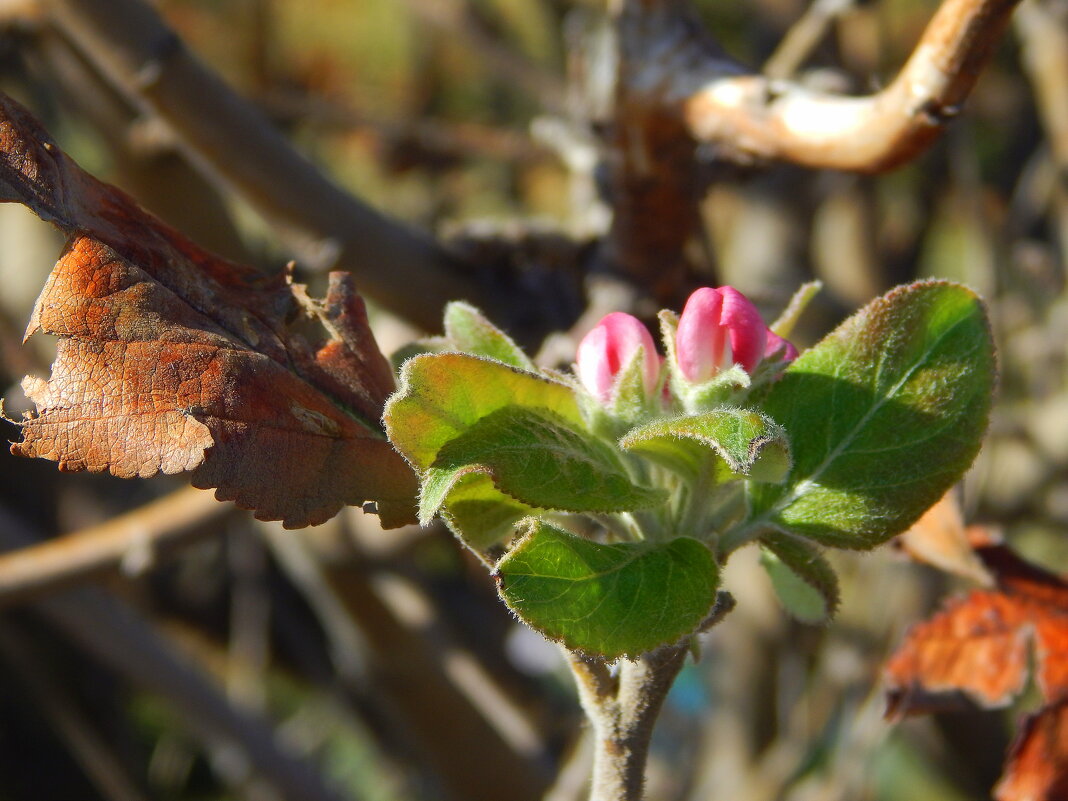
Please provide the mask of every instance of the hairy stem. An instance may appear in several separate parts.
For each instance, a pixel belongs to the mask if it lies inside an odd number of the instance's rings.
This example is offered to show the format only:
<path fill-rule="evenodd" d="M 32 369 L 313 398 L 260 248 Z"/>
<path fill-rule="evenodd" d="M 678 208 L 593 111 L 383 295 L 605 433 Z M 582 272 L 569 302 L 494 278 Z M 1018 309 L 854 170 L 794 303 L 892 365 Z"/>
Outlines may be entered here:
<path fill-rule="evenodd" d="M 592 725 L 595 739 L 593 773 L 590 801 L 640 801 L 643 791 L 645 766 L 654 725 L 665 698 L 686 657 L 688 646 L 687 642 L 640 656 L 637 660 L 620 660 L 617 676 L 611 676 L 604 662 L 596 659 L 571 655 L 571 667 L 577 681 L 583 708 Z"/>
<path fill-rule="evenodd" d="M 614 673 L 603 659 L 567 652 L 569 664 L 575 677 L 581 704 L 592 726 L 595 742 L 590 801 L 642 801 L 645 769 L 655 723 L 665 699 L 689 652 L 692 638 L 688 637 L 679 643 L 644 654 L 634 660 L 620 659 Z M 735 605 L 728 593 L 720 593 L 714 608 L 700 630 L 707 630 L 720 621 Z"/>

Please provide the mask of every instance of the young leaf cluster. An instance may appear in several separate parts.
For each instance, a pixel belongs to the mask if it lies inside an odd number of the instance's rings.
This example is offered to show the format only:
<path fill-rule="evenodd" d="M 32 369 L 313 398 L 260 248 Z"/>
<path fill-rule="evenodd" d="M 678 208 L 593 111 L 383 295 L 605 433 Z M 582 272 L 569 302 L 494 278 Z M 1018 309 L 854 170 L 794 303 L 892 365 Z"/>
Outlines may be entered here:
<path fill-rule="evenodd" d="M 389 438 L 421 477 L 420 518 L 424 523 L 440 514 L 452 531 L 491 566 L 503 601 L 527 624 L 571 649 L 608 658 L 633 657 L 699 632 L 715 604 L 721 566 L 735 549 L 759 542 L 768 573 L 785 606 L 803 621 L 818 622 L 832 614 L 838 602 L 837 579 L 822 551 L 830 547 L 867 550 L 905 529 L 964 472 L 974 458 L 986 426 L 995 375 L 993 347 L 982 303 L 972 291 L 955 284 L 932 280 L 898 288 L 859 311 L 786 368 L 781 359 L 748 374 L 737 365 L 696 386 L 679 377 L 673 348 L 676 317 L 668 311 L 660 315 L 667 359 L 655 394 L 643 382 L 637 357 L 622 367 L 611 399 L 596 398 L 568 374 L 539 370 L 507 336 L 467 304 L 452 304 L 446 312 L 446 335 L 403 364 L 399 389 L 387 403 L 384 419 Z"/>

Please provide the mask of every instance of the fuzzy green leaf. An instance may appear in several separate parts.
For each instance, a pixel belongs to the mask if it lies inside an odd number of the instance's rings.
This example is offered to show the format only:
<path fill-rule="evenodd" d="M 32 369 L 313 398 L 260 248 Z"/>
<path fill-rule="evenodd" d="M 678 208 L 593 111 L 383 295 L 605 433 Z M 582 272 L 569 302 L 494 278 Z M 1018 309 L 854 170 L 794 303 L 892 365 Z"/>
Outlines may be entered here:
<path fill-rule="evenodd" d="M 582 428 L 584 424 L 572 389 L 565 384 L 488 359 L 459 353 L 440 353 L 416 356 L 405 363 L 400 375 L 400 388 L 387 402 L 383 419 L 390 441 L 421 474 L 429 469 L 443 446 L 495 411 L 510 406 L 544 409 L 558 415 L 574 427 Z"/>
<path fill-rule="evenodd" d="M 459 300 L 448 304 L 445 311 L 444 320 L 445 337 L 455 350 L 496 360 L 523 370 L 532 371 L 536 369 L 532 361 L 513 340 L 495 326 L 475 307 Z"/>
<path fill-rule="evenodd" d="M 835 614 L 840 598 L 837 577 L 832 567 L 816 548 L 792 537 L 776 534 L 763 539 L 762 563 L 768 574 L 778 597 L 787 612 L 800 621 L 813 624 L 825 622 Z"/>
<path fill-rule="evenodd" d="M 714 607 L 719 579 L 717 565 L 710 550 L 696 539 L 682 538 L 662 543 L 598 544 L 535 520 L 530 530 L 498 564 L 495 573 L 500 594 L 509 608 L 531 627 L 574 650 L 610 658 L 633 656 L 676 642 L 699 629 Z"/>
<path fill-rule="evenodd" d="M 616 378 L 611 399 L 611 414 L 622 421 L 635 421 L 649 416 L 650 410 L 657 402 L 655 396 L 651 397 L 647 394 L 645 386 L 645 362 L 644 347 L 639 347 L 620 371 Z"/>
<path fill-rule="evenodd" d="M 496 488 L 490 476 L 482 472 L 469 472 L 451 485 L 444 506 L 441 510 L 442 516 L 449 528 L 472 549 L 480 553 L 510 538 L 514 533 L 514 525 L 522 519 L 541 512 L 510 497 Z"/>
<path fill-rule="evenodd" d="M 665 497 L 663 491 L 638 487 L 631 482 L 617 452 L 604 442 L 570 425 L 562 417 L 546 410 L 512 406 L 502 408 L 478 421 L 442 447 L 425 475 L 420 504 L 420 519 L 425 524 L 445 502 L 457 482 L 473 473 L 487 474 L 498 489 L 524 504 L 538 508 L 580 512 L 606 512 L 629 511 L 654 505 Z"/>
<path fill-rule="evenodd" d="M 824 544 L 852 548 L 870 548 L 907 528 L 963 474 L 977 453 L 987 424 L 995 376 L 994 349 L 981 299 L 965 287 L 942 281 L 929 281 L 898 288 L 868 305 L 795 361 L 766 397 L 765 411 L 789 432 L 795 467 L 783 487 L 761 485 L 753 491 L 754 517 L 746 529 L 755 533 L 770 527 L 794 532 Z"/>
<path fill-rule="evenodd" d="M 657 421 L 635 428 L 622 438 L 620 445 L 625 449 L 648 457 L 679 473 L 687 479 L 694 480 L 707 456 L 712 452 L 720 458 L 727 472 L 722 478 L 745 476 L 760 481 L 781 481 L 790 469 L 790 453 L 785 431 L 767 416 L 756 411 L 731 407 L 723 407 L 702 414 Z"/>

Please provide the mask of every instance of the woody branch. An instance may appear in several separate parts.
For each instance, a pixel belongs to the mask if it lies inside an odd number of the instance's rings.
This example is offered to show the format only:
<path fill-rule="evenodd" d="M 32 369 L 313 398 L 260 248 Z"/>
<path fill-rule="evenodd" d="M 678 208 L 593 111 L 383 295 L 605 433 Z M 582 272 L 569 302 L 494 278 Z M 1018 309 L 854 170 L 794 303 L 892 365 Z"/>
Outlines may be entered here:
<path fill-rule="evenodd" d="M 945 0 L 927 27 L 913 53 L 892 83 L 876 94 L 852 97 L 811 91 L 795 83 L 754 75 L 725 75 L 721 63 L 711 61 L 703 67 L 706 77 L 702 81 L 698 72 L 676 73 L 661 83 L 664 100 L 681 114 L 691 135 L 699 142 L 722 145 L 742 156 L 757 160 L 780 160 L 814 168 L 826 168 L 871 173 L 886 171 L 914 159 L 940 135 L 942 129 L 959 111 L 1003 33 L 1018 0 Z"/>
<path fill-rule="evenodd" d="M 709 167 L 731 164 L 754 165 L 781 160 L 808 167 L 873 173 L 888 170 L 917 157 L 957 113 L 993 51 L 1018 0 L 944 0 L 898 77 L 885 90 L 864 97 L 812 91 L 801 84 L 749 71 L 727 56 L 693 11 L 691 0 L 613 0 L 609 6 L 615 21 L 618 43 L 616 105 L 607 129 L 606 163 L 614 217 L 602 250 L 607 264 L 666 305 L 678 300 L 697 273 L 694 243 L 702 237 L 699 202 L 716 175 Z"/>
<path fill-rule="evenodd" d="M 232 189 L 274 225 L 281 236 L 311 264 L 353 271 L 366 295 L 428 329 L 436 328 L 443 303 L 461 296 L 484 305 L 493 297 L 464 272 L 458 260 L 430 237 L 379 212 L 334 184 L 288 143 L 253 105 L 240 96 L 186 49 L 153 8 L 139 0 L 78 1 L 52 0 L 45 5 L 50 20 L 119 91 L 146 113 L 166 123 L 177 144 L 209 177 Z"/>
<path fill-rule="evenodd" d="M 710 179 L 697 157 L 697 145 L 706 145 L 718 163 L 757 163 L 780 160 L 811 167 L 870 172 L 886 171 L 919 155 L 958 111 L 996 45 L 1018 0 L 945 0 L 897 78 L 880 93 L 854 97 L 812 91 L 799 84 L 749 72 L 727 57 L 693 14 L 689 0 L 611 0 L 619 42 L 616 107 L 606 126 L 604 156 L 614 220 L 601 249 L 605 262 L 663 305 L 679 300 L 692 276 L 701 229 L 697 206 Z M 327 243 L 337 266 L 353 270 L 366 294 L 428 328 L 435 326 L 440 305 L 450 297 L 465 297 L 483 306 L 501 306 L 502 292 L 473 276 L 433 240 L 373 210 L 327 181 L 231 91 L 186 52 L 154 12 L 138 0 L 107 3 L 52 0 L 46 5 L 58 27 L 128 95 L 169 124 L 184 150 L 299 241 Z M 499 318 L 523 317 L 502 307 Z"/>

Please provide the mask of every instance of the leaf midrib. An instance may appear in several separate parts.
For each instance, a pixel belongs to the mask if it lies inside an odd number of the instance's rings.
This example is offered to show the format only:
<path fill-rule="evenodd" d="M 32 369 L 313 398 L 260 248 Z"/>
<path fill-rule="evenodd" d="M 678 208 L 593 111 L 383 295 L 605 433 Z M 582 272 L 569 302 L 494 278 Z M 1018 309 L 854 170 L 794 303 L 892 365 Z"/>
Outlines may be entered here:
<path fill-rule="evenodd" d="M 814 470 L 811 474 L 795 485 L 792 491 L 784 496 L 749 525 L 764 523 L 793 504 L 813 486 L 818 484 L 818 479 L 854 440 L 877 412 L 886 404 L 893 399 L 919 368 L 926 363 L 928 358 L 937 348 L 939 344 L 959 327 L 967 323 L 970 318 L 962 317 L 938 336 L 892 388 L 889 392 L 882 394 L 866 413 L 840 441 Z M 878 370 L 882 368 L 881 361 Z"/>

